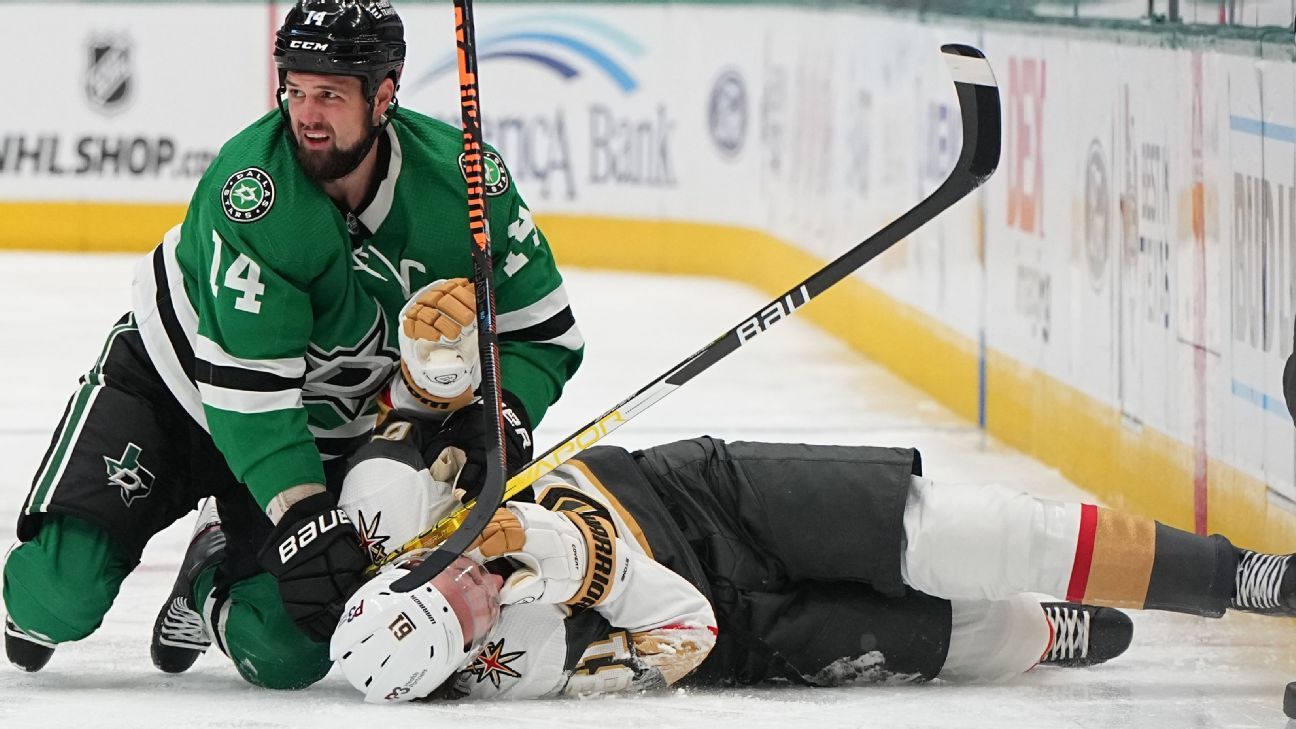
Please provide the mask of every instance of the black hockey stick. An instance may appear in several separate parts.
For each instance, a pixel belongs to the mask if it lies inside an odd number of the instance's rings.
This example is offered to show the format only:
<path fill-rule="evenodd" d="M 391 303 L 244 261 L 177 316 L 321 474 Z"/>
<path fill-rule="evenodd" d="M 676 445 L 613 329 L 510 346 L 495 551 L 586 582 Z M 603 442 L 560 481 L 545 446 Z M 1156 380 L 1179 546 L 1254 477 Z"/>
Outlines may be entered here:
<path fill-rule="evenodd" d="M 449 534 L 441 545 L 408 573 L 391 584 L 395 591 L 408 592 L 428 582 L 461 555 L 486 526 L 504 497 L 506 472 L 499 372 L 499 355 L 492 275 L 492 264 L 485 189 L 474 24 L 471 0 L 454 0 L 463 141 L 462 165 L 466 182 L 469 228 L 472 239 L 471 255 L 475 288 L 478 340 L 481 374 L 480 390 L 485 428 L 485 475 L 482 490 L 453 534 Z"/>
<path fill-rule="evenodd" d="M 555 468 L 596 443 L 647 408 L 771 327 L 937 216 L 983 183 L 995 171 L 1000 157 L 1001 133 L 999 93 L 990 67 L 980 50 L 964 45 L 944 45 L 942 49 L 956 87 L 961 117 L 963 147 L 953 170 L 937 190 L 880 231 L 837 258 L 721 336 L 527 465 L 509 480 L 503 498 L 512 497 Z M 467 517 L 480 509 L 472 502 L 395 551 L 387 560 L 412 549 L 434 545 L 463 533 Z"/>

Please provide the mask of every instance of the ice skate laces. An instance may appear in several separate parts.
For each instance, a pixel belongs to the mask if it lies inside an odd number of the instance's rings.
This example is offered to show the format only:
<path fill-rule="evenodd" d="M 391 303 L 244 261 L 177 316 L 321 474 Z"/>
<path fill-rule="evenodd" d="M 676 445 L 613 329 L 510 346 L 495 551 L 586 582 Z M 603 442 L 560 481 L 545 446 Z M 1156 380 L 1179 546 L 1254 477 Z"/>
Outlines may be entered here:
<path fill-rule="evenodd" d="M 1091 614 L 1087 611 L 1059 606 L 1044 607 L 1045 616 L 1053 627 L 1053 641 L 1045 660 L 1068 660 L 1087 657 L 1088 653 Z"/>
<path fill-rule="evenodd" d="M 159 642 L 165 645 L 200 650 L 204 650 L 210 643 L 201 615 L 188 606 L 188 602 L 183 596 L 177 596 L 172 601 L 162 622 L 159 638 Z"/>
<path fill-rule="evenodd" d="M 1283 607 L 1280 594 L 1280 586 L 1289 565 L 1289 555 L 1270 555 L 1244 550 L 1235 575 L 1235 596 L 1233 602 L 1235 607 L 1246 609 L 1269 609 Z"/>

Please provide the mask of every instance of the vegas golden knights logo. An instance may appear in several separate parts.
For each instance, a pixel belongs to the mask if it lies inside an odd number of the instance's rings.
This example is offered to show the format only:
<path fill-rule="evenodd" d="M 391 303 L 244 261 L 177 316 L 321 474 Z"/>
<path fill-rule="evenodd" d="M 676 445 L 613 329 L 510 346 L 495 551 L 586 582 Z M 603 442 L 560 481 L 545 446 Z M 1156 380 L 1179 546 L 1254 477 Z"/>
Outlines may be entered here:
<path fill-rule="evenodd" d="M 121 497 L 128 508 L 136 499 L 148 497 L 154 481 L 153 473 L 142 466 L 139 459 L 143 449 L 133 443 L 129 443 L 118 460 L 105 456 L 108 481 L 120 489 Z"/>

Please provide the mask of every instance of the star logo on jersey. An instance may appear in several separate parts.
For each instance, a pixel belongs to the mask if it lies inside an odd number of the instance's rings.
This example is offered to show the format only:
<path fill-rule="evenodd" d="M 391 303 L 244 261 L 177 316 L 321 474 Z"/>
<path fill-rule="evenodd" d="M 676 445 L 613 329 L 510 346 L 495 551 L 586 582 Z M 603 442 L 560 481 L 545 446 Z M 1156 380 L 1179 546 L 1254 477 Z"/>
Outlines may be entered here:
<path fill-rule="evenodd" d="M 522 674 L 509 665 L 524 655 L 526 651 L 505 652 L 505 638 L 495 642 L 489 642 L 486 647 L 474 660 L 466 671 L 476 677 L 476 683 L 482 683 L 489 680 L 496 689 L 500 688 L 502 677 L 521 678 Z"/>
<path fill-rule="evenodd" d="M 510 179 L 501 157 L 494 152 L 487 150 L 482 152 L 483 180 L 485 191 L 488 196 L 498 196 L 507 191 L 510 185 Z M 468 179 L 467 155 L 464 153 L 459 156 L 459 163 L 464 179 Z"/>
<path fill-rule="evenodd" d="M 154 474 L 142 466 L 139 459 L 143 449 L 133 443 L 128 443 L 126 449 L 118 459 L 105 456 L 108 481 L 119 488 L 124 503 L 129 508 L 136 499 L 148 497 L 154 481 Z"/>
<path fill-rule="evenodd" d="M 359 521 L 357 525 L 362 546 L 369 555 L 372 562 L 376 564 L 381 563 L 387 556 L 385 545 L 391 536 L 379 534 L 380 522 L 382 515 L 381 511 L 375 514 L 371 520 L 367 519 L 362 510 L 358 512 Z"/>
<path fill-rule="evenodd" d="M 383 313 L 379 311 L 369 331 L 354 347 L 338 347 L 325 351 L 313 344 L 308 346 L 306 354 L 307 373 L 303 387 L 303 401 L 307 404 L 325 404 L 347 423 L 353 421 L 367 410 L 373 399 L 390 378 L 399 359 L 399 351 L 387 346 L 388 328 Z"/>
<path fill-rule="evenodd" d="M 259 168 L 251 167 L 236 172 L 227 179 L 221 190 L 221 204 L 226 216 L 233 221 L 243 223 L 255 221 L 265 216 L 273 205 L 275 196 L 273 182 L 270 176 Z"/>
<path fill-rule="evenodd" d="M 260 186 L 248 181 L 243 181 L 236 184 L 231 192 L 231 200 L 235 208 L 244 209 L 249 209 L 259 202 L 262 192 Z"/>

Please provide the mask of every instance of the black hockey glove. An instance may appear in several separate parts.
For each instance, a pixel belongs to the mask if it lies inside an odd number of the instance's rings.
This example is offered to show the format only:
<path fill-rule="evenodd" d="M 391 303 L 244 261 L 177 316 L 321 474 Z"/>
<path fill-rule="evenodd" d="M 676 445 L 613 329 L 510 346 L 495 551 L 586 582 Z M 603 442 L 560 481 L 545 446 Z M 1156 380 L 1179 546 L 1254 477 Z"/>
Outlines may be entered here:
<path fill-rule="evenodd" d="M 482 488 L 485 477 L 485 428 L 483 420 L 483 403 L 477 401 L 454 412 L 446 418 L 440 429 L 429 440 L 423 454 L 430 464 L 446 446 L 456 446 L 465 452 L 466 461 L 455 487 L 466 490 L 467 498 L 475 498 Z M 530 422 L 521 404 L 509 391 L 503 391 L 503 427 L 507 469 L 506 477 L 511 476 L 531 461 L 533 450 Z"/>
<path fill-rule="evenodd" d="M 324 642 L 333 634 L 347 600 L 363 583 L 363 572 L 371 563 L 360 543 L 357 531 L 330 493 L 319 493 L 298 501 L 284 514 L 258 555 L 259 565 L 278 580 L 279 591 L 286 610 L 300 630 L 315 641 Z"/>

